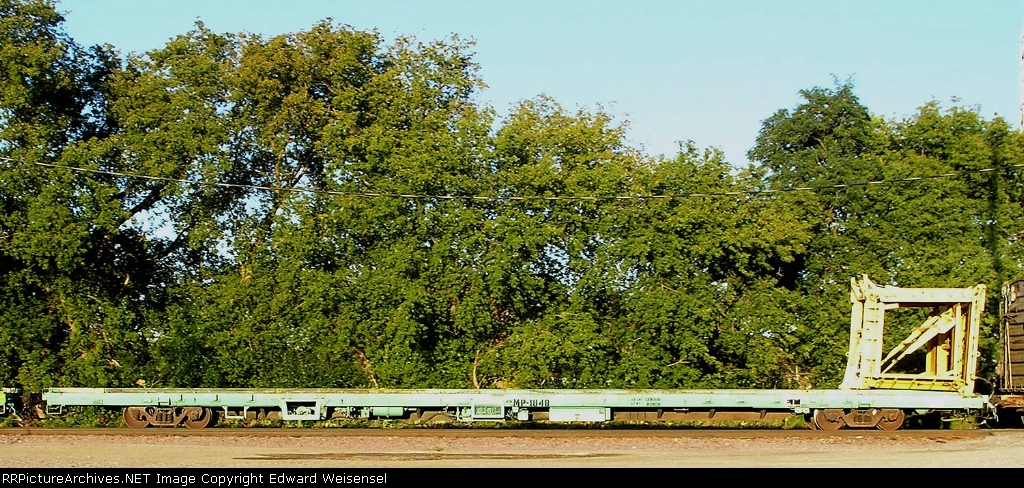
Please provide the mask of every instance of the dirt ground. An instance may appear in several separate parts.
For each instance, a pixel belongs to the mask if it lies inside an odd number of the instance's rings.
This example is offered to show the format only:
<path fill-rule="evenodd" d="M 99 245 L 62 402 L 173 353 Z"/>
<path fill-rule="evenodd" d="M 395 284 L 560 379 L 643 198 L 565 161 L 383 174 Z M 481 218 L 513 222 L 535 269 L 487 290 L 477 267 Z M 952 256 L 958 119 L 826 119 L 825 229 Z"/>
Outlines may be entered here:
<path fill-rule="evenodd" d="M 73 467 L 102 468 L 277 468 L 546 467 L 621 467 L 643 468 L 666 467 L 937 467 L 1024 467 L 1024 430 L 858 432 L 784 431 L 704 431 L 610 432 L 502 431 L 468 432 L 451 431 L 401 432 L 347 432 L 327 433 L 279 432 L 209 435 L 197 435 L 179 431 L 145 435 L 111 434 L 89 435 L 41 433 L 12 429 L 0 432 L 0 466 L 10 468 Z"/>

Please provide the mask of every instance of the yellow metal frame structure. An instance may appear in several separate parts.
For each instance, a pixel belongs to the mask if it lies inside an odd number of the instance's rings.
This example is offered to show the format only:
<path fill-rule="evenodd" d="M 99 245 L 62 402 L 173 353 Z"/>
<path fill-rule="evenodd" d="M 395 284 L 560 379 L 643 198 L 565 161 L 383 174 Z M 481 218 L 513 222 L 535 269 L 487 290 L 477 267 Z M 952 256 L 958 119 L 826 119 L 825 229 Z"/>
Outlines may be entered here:
<path fill-rule="evenodd" d="M 963 395 L 973 395 L 979 352 L 979 329 L 987 288 L 983 284 L 968 288 L 905 288 L 877 285 L 865 275 L 859 281 L 855 278 L 851 280 L 851 300 L 852 306 L 850 344 L 848 363 L 841 389 L 874 389 L 956 391 Z M 883 338 L 885 311 L 903 307 L 926 307 L 932 309 L 929 318 L 891 351 L 883 357 Z M 900 361 L 923 348 L 926 352 L 925 370 L 918 373 L 893 372 Z"/>

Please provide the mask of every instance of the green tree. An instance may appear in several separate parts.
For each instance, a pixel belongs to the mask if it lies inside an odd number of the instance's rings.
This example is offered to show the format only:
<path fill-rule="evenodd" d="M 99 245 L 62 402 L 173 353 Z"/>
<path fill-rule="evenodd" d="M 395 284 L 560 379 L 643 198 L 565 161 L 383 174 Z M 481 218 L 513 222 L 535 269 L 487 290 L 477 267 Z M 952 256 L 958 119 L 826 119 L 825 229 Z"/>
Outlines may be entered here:
<path fill-rule="evenodd" d="M 5 0 L 0 3 L 0 63 L 5 67 L 0 77 L 0 153 L 4 158 L 0 167 L 0 260 L 3 264 L 0 294 L 5 304 L 0 327 L 5 361 L 0 371 L 3 382 L 35 389 L 56 384 L 126 385 L 145 375 L 148 359 L 146 336 L 153 311 L 163 299 L 158 284 L 167 274 L 149 260 L 145 237 L 137 227 L 125 225 L 131 216 L 115 178 L 93 173 L 72 172 L 43 165 L 72 166 L 104 171 L 108 154 L 102 142 L 120 130 L 109 109 L 112 98 L 112 81 L 121 68 L 112 49 L 103 46 L 85 49 L 73 42 L 62 30 L 63 19 L 51 2 L 40 0 Z"/>
<path fill-rule="evenodd" d="M 414 386 L 468 381 L 472 338 L 487 326 L 483 307 L 488 301 L 479 297 L 462 242 L 472 243 L 482 209 L 458 200 L 437 197 L 479 194 L 486 181 L 486 167 L 481 159 L 490 118 L 469 100 L 478 83 L 464 43 L 421 43 L 406 38 L 386 48 L 377 36 L 324 22 L 308 31 L 265 39 L 258 36 L 238 36 L 220 82 L 227 86 L 226 108 L 218 113 L 228 131 L 229 153 L 237 180 L 253 187 L 234 201 L 245 208 L 222 215 L 227 239 L 224 254 L 234 260 L 187 285 L 169 335 L 160 341 L 168 372 L 173 376 L 197 369 L 214 372 L 180 377 L 175 382 L 214 381 L 232 385 Z M 203 46 L 208 32 L 180 42 Z M 390 194 L 416 194 L 424 198 L 393 198 Z M 200 343 L 208 353 L 192 353 Z M 216 305 L 201 311 L 207 298 Z"/>
<path fill-rule="evenodd" d="M 960 287 L 986 284 L 989 290 L 983 329 L 982 377 L 990 376 L 998 354 L 996 348 L 999 319 L 1000 284 L 1021 275 L 1020 249 L 1014 249 L 1013 238 L 1021 229 L 1020 178 L 1016 166 L 1024 162 L 1020 155 L 1021 133 L 1011 131 L 1003 119 L 984 120 L 975 109 L 956 106 L 943 110 L 935 101 L 925 105 L 912 118 L 887 124 L 887 145 L 880 155 L 887 179 L 925 178 L 893 186 L 884 221 L 879 222 L 878 233 L 891 236 L 893 243 L 887 251 L 893 280 L 908 286 Z"/>
<path fill-rule="evenodd" d="M 494 138 L 494 180 L 500 196 L 515 196 L 522 199 L 500 201 L 492 208 L 495 217 L 485 236 L 488 242 L 481 268 L 502 323 L 481 349 L 479 375 L 483 383 L 514 387 L 577 387 L 600 386 L 609 374 L 612 347 L 606 332 L 608 319 L 604 311 L 589 305 L 591 298 L 584 277 L 597 262 L 598 250 L 616 237 L 605 234 L 600 222 L 619 210 L 614 197 L 630 193 L 633 183 L 631 173 L 639 162 L 624 141 L 625 129 L 601 110 L 568 112 L 548 97 L 540 96 L 520 103 L 498 129 Z"/>
<path fill-rule="evenodd" d="M 620 289 L 610 292 L 622 296 L 621 310 L 616 314 L 613 334 L 619 356 L 612 376 L 616 387 L 687 387 L 786 386 L 788 368 L 794 366 L 788 352 L 792 340 L 788 322 L 778 319 L 782 290 L 776 290 L 774 273 L 802 252 L 809 236 L 784 201 L 760 198 L 749 193 L 755 188 L 744 175 L 735 176 L 718 151 L 698 151 L 692 144 L 683 146 L 675 159 L 660 161 L 642 176 L 643 185 L 649 194 L 670 196 L 647 201 L 639 208 L 625 208 L 610 220 L 617 238 L 602 253 L 603 265 L 596 270 L 619 270 L 614 275 L 604 271 L 590 282 L 615 284 Z M 751 316 L 740 314 L 771 303 Z"/>
<path fill-rule="evenodd" d="M 835 306 L 846 301 L 850 279 L 863 273 L 884 284 L 908 287 L 965 287 L 985 282 L 991 291 L 988 310 L 997 310 L 999 282 L 1019 273 L 1019 263 L 1008 248 L 1010 237 L 1017 232 L 1020 208 L 1013 196 L 1019 186 L 1014 148 L 1020 135 L 1011 133 L 1003 120 L 983 121 L 976 111 L 955 107 L 943 114 L 934 102 L 925 106 L 913 117 L 897 123 L 871 117 L 853 93 L 850 83 L 831 90 L 817 88 L 800 92 L 806 100 L 793 111 L 783 110 L 766 120 L 750 157 L 761 165 L 756 168 L 770 189 L 785 190 L 800 187 L 821 187 L 804 198 L 796 210 L 811 227 L 814 236 L 807 249 L 787 271 L 786 287 L 802 295 L 796 314 L 799 355 L 806 371 L 813 372 L 817 385 L 834 385 L 843 371 L 848 340 L 848 308 Z M 896 315 L 887 322 L 886 348 L 892 347 L 924 319 L 920 311 Z M 985 333 L 989 340 L 986 349 L 990 351 L 997 314 L 989 314 Z"/>
<path fill-rule="evenodd" d="M 838 84 L 833 89 L 817 88 L 800 91 L 804 101 L 793 110 L 781 110 L 765 120 L 754 147 L 747 155 L 756 163 L 769 189 L 782 190 L 804 187 L 825 187 L 821 190 L 797 196 L 795 210 L 801 220 L 809 225 L 813 236 L 806 249 L 783 272 L 783 284 L 803 297 L 793 311 L 797 339 L 796 355 L 814 384 L 832 386 L 842 376 L 845 366 L 844 353 L 848 347 L 849 308 L 837 306 L 848 303 L 850 278 L 865 273 L 885 282 L 890 281 L 891 263 L 879 249 L 891 249 L 891 236 L 877 232 L 879 221 L 886 217 L 878 211 L 889 203 L 887 192 L 872 186 L 856 186 L 831 189 L 827 187 L 880 180 L 884 176 L 878 159 L 873 156 L 881 145 L 883 134 L 865 106 L 859 102 L 850 83 Z"/>

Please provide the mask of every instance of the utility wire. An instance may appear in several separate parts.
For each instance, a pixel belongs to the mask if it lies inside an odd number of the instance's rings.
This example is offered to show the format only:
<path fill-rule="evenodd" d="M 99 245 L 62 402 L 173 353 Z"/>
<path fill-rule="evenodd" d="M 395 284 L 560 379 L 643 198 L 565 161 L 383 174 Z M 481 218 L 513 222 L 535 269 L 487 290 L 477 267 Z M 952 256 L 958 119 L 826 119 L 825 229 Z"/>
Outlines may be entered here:
<path fill-rule="evenodd" d="M 816 191 L 834 189 L 844 189 L 956 177 L 971 173 L 984 173 L 1013 168 L 1024 168 L 1024 164 L 1009 165 L 1003 168 L 989 168 L 973 169 L 940 174 L 887 180 L 880 180 L 840 184 L 792 187 L 776 189 L 730 191 L 724 192 L 694 192 L 671 195 L 588 196 L 496 196 L 474 195 L 438 195 L 371 192 L 348 192 L 300 187 L 287 188 L 245 184 L 214 182 L 145 175 L 36 162 L 35 165 L 53 169 L 65 169 L 71 171 L 147 180 L 179 183 L 196 186 L 211 186 L 282 192 L 332 195 L 358 197 L 375 197 L 430 200 L 517 201 L 589 201 L 612 200 L 620 201 L 728 196 L 763 195 L 802 191 Z M 0 157 L 0 160 L 25 163 L 26 160 Z"/>

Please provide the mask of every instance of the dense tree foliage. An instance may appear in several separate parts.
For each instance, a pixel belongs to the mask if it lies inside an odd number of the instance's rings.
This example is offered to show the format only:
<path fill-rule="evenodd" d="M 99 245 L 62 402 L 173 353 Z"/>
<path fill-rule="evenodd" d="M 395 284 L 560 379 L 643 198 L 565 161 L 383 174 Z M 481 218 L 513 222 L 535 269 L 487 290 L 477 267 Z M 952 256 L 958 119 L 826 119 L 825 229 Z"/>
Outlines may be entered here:
<path fill-rule="evenodd" d="M 843 372 L 848 341 L 849 279 L 865 272 L 880 282 L 904 286 L 997 286 L 1021 273 L 1024 254 L 1021 176 L 1023 138 L 1000 119 L 986 121 L 974 109 L 927 104 L 906 121 L 874 118 L 847 83 L 801 91 L 802 103 L 768 116 L 749 155 L 754 164 L 739 170 L 718 152 L 683 143 L 675 155 L 650 158 L 627 144 L 624 127 L 601 111 L 567 110 L 548 97 L 525 99 L 502 119 L 475 99 L 482 86 L 469 44 L 457 38 L 425 43 L 409 37 L 387 43 L 377 35 L 324 21 L 307 31 L 270 37 L 214 33 L 201 24 L 150 53 L 123 55 L 110 46 L 81 47 L 62 30 L 62 17 L 49 0 L 0 0 L 0 355 L 0 382 L 35 389 L 55 385 L 221 387 L 833 387 Z M 893 339 L 916 322 L 909 317 L 893 322 Z M 985 335 L 992 342 L 996 315 L 989 313 Z"/>

